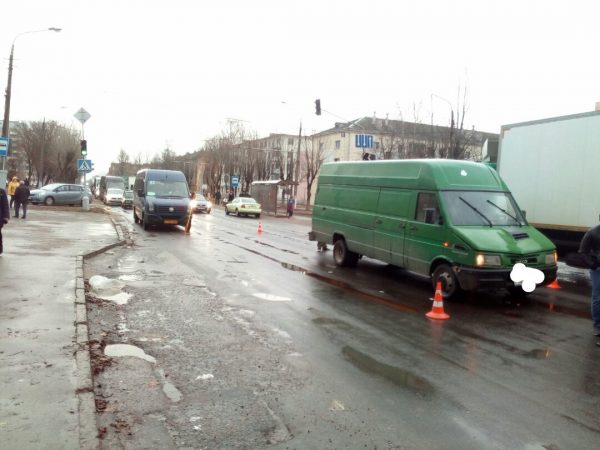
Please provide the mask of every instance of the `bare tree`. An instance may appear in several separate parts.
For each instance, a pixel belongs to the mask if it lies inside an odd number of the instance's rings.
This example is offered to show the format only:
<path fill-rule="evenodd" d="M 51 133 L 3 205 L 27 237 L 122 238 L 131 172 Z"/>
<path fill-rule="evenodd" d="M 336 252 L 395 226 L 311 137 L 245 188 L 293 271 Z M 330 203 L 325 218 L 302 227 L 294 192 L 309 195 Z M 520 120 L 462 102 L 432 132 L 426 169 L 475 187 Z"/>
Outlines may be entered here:
<path fill-rule="evenodd" d="M 130 161 L 130 157 L 124 149 L 120 149 L 117 159 L 118 165 L 118 172 L 120 173 L 114 174 L 121 176 L 128 175 L 127 170 Z"/>
<path fill-rule="evenodd" d="M 53 121 L 48 122 L 44 121 L 20 122 L 15 126 L 15 139 L 13 144 L 17 154 L 24 155 L 29 178 L 33 178 L 34 170 L 37 179 L 37 183 L 43 185 L 52 180 L 58 180 L 68 182 L 75 182 L 78 177 L 76 163 L 79 153 L 79 133 Z"/>
<path fill-rule="evenodd" d="M 303 141 L 304 170 L 303 171 L 307 186 L 306 197 L 306 205 L 310 205 L 312 193 L 312 187 L 315 181 L 326 156 L 322 147 L 319 143 L 315 146 L 312 139 L 309 137 L 305 137 Z"/>
<path fill-rule="evenodd" d="M 176 153 L 168 147 L 163 150 L 161 154 L 158 158 L 160 162 L 161 168 L 168 170 L 177 170 Z"/>
<path fill-rule="evenodd" d="M 256 146 L 252 146 L 252 150 L 255 160 L 255 164 L 256 176 L 258 180 L 270 180 L 273 173 L 274 166 L 279 164 L 275 162 L 274 152 L 270 149 L 266 148 L 260 148 Z"/>
<path fill-rule="evenodd" d="M 201 153 L 206 162 L 206 167 L 205 172 L 207 175 L 208 192 L 214 193 L 221 190 L 221 183 L 224 173 L 224 153 L 221 138 L 216 137 L 206 141 L 205 145 L 201 151 Z"/>
<path fill-rule="evenodd" d="M 457 92 L 456 105 L 449 104 L 451 108 L 450 115 L 450 125 L 446 133 L 440 136 L 440 144 L 438 150 L 439 156 L 443 158 L 456 159 L 468 159 L 472 158 L 471 149 L 474 143 L 474 133 L 470 130 L 465 130 L 464 125 L 466 114 L 468 110 L 467 96 L 468 92 L 467 87 L 459 85 Z M 432 114 L 432 130 L 433 128 L 433 112 Z"/>

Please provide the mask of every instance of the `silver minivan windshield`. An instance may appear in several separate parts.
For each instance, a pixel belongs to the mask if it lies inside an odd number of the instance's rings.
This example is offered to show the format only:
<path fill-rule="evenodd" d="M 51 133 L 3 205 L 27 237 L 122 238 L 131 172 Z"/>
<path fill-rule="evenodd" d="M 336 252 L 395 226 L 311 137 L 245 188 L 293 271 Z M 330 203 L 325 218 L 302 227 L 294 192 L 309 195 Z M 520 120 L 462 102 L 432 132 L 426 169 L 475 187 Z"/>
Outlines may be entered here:
<path fill-rule="evenodd" d="M 507 192 L 477 191 L 443 191 L 442 195 L 444 199 L 446 212 L 451 223 L 458 226 L 521 226 L 526 225 L 526 221 L 522 214 L 518 209 L 514 200 L 511 194 Z"/>

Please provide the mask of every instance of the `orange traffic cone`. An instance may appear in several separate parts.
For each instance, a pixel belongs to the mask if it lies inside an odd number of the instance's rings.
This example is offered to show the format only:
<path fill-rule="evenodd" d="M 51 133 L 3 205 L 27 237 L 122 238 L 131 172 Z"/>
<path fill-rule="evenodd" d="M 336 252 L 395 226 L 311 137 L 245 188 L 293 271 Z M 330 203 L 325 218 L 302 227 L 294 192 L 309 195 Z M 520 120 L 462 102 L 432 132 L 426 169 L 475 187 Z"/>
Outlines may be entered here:
<path fill-rule="evenodd" d="M 561 289 L 561 287 L 558 282 L 558 278 L 556 278 L 553 282 L 546 286 L 549 288 L 554 289 Z"/>
<path fill-rule="evenodd" d="M 258 234 L 262 234 L 263 230 L 263 228 L 261 223 L 260 221 L 258 225 L 257 232 Z"/>
<path fill-rule="evenodd" d="M 450 316 L 444 312 L 443 303 L 442 289 L 442 285 L 441 281 L 437 281 L 436 286 L 435 295 L 433 301 L 433 306 L 431 311 L 425 314 L 427 317 L 433 319 L 445 320 L 450 318 Z"/>

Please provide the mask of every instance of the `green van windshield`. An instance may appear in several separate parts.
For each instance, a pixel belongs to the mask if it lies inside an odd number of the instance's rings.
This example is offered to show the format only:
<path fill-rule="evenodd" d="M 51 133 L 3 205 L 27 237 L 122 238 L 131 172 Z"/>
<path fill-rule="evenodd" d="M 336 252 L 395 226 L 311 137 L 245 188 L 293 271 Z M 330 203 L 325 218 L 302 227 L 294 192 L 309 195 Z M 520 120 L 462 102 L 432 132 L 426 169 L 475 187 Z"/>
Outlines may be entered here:
<path fill-rule="evenodd" d="M 444 191 L 442 194 L 445 201 L 446 211 L 452 224 L 459 226 L 522 226 L 527 224 L 525 219 L 519 210 L 511 194 L 506 192 L 482 191 Z"/>

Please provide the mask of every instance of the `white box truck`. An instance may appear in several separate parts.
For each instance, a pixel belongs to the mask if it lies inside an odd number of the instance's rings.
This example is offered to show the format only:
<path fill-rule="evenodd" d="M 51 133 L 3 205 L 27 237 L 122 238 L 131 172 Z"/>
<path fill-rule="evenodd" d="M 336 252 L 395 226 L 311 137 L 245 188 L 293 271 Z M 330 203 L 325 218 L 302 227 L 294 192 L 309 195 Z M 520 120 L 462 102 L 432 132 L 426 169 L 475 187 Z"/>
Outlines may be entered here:
<path fill-rule="evenodd" d="M 521 209 L 525 212 L 527 221 L 548 236 L 557 246 L 572 249 L 577 246 L 585 231 L 598 224 L 600 209 L 600 110 L 591 112 L 501 126 L 497 166 L 500 175 L 511 189 Z"/>

